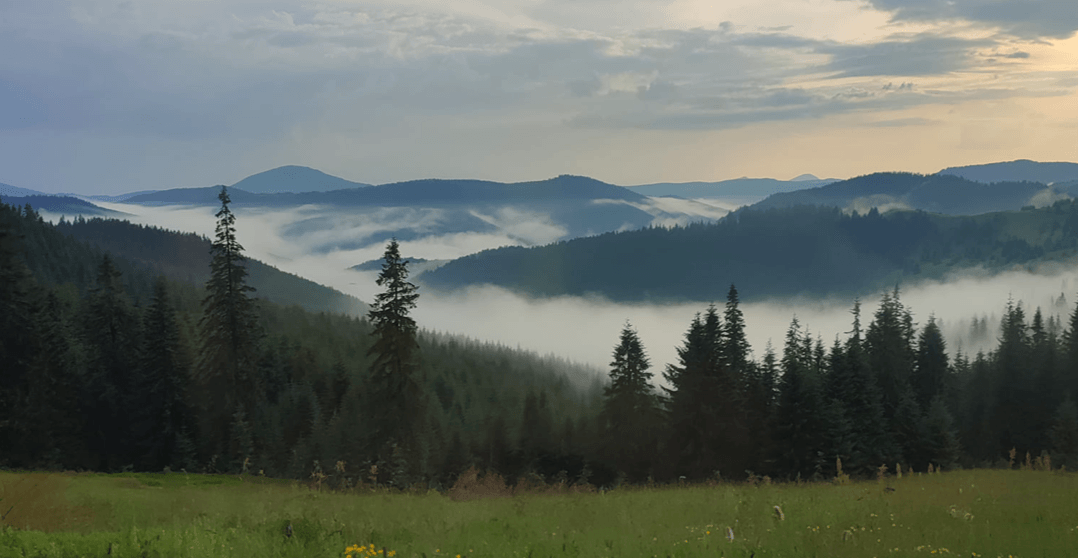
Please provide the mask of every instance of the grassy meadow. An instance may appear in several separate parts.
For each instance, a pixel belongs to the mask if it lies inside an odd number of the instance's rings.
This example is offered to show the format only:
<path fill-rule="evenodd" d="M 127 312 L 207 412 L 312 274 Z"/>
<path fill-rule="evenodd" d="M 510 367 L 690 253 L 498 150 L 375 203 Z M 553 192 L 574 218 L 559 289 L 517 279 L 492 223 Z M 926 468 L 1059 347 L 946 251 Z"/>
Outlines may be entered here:
<path fill-rule="evenodd" d="M 1029 470 L 974 470 L 886 477 L 864 482 L 786 484 L 748 483 L 626 488 L 602 493 L 533 486 L 531 490 L 514 494 L 495 478 L 459 482 L 450 493 L 403 493 L 364 488 L 337 492 L 303 483 L 224 475 L 45 473 L 0 472 L 0 557 L 331 557 L 388 555 L 400 557 L 536 557 L 559 556 L 606 557 L 891 557 L 910 556 L 1059 557 L 1078 556 L 1078 474 Z"/>

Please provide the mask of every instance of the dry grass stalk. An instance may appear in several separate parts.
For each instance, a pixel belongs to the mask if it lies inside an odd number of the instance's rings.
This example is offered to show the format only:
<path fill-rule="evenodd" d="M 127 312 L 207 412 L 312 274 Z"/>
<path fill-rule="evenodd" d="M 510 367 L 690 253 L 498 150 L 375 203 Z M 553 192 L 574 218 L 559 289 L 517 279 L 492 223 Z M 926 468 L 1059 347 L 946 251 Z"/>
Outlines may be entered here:
<path fill-rule="evenodd" d="M 885 477 L 888 468 L 885 464 L 878 467 L 877 480 L 882 483 Z"/>
<path fill-rule="evenodd" d="M 841 458 L 837 457 L 836 460 L 836 476 L 835 483 L 842 485 L 849 483 L 850 479 L 848 474 L 844 473 L 842 467 L 842 463 Z"/>
<path fill-rule="evenodd" d="M 1009 456 L 1009 468 L 1013 469 L 1015 457 L 1016 457 L 1016 448 L 1012 447 L 1008 454 Z"/>
<path fill-rule="evenodd" d="M 896 474 L 897 478 L 902 478 L 902 471 L 900 463 L 896 463 Z"/>

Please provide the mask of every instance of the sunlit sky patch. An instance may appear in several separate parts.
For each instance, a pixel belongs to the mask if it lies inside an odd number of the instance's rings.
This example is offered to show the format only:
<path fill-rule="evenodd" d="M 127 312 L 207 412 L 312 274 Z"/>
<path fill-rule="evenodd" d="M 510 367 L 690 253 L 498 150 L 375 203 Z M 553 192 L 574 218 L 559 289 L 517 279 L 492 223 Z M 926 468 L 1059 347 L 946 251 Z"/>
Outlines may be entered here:
<path fill-rule="evenodd" d="M 625 185 L 664 181 L 718 180 L 743 176 L 793 177 L 803 173 L 839 178 L 881 170 L 933 172 L 947 166 L 1017 159 L 1072 160 L 1078 120 L 1078 11 L 1071 0 L 533 0 L 307 1 L 199 0 L 147 2 L 105 0 L 0 0 L 0 106 L 0 183 L 52 192 L 108 193 L 231 183 L 272 167 L 297 163 L 360 182 L 379 183 L 430 177 L 529 181 L 571 172 Z"/>

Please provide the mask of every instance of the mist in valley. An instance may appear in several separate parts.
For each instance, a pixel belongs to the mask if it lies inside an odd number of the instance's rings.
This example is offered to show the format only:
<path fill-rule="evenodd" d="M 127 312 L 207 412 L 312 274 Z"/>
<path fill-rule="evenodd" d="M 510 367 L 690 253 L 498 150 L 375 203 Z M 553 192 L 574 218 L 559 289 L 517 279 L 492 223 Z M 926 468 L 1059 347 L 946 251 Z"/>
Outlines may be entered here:
<path fill-rule="evenodd" d="M 486 214 L 492 227 L 487 231 L 424 236 L 423 231 L 437 212 L 401 212 L 385 208 L 359 215 L 307 206 L 289 211 L 236 207 L 238 239 L 250 257 L 370 302 L 381 289 L 374 283 L 378 273 L 349 270 L 358 263 L 381 258 L 388 238 L 384 231 L 405 225 L 416 233 L 400 242 L 402 255 L 432 260 L 456 258 L 485 249 L 509 245 L 529 246 L 551 242 L 563 233 L 540 213 Z M 628 320 L 638 332 L 651 361 L 655 384 L 664 385 L 661 373 L 672 362 L 694 315 L 713 303 L 722 308 L 726 299 L 667 304 L 616 303 L 596 297 L 562 297 L 534 299 L 492 286 L 478 286 L 451 293 L 439 293 L 423 288 L 414 316 L 422 328 L 562 357 L 607 371 L 622 327 Z M 1053 317 L 1065 325 L 1078 297 L 1072 291 L 1078 284 L 1078 265 L 1040 271 L 1015 270 L 992 276 L 971 271 L 949 276 L 946 280 L 899 286 L 903 304 L 911 310 L 919 330 L 932 315 L 940 323 L 951 355 L 961 351 L 968 356 L 995 348 L 999 320 L 1009 299 L 1024 307 L 1028 321 L 1039 306 L 1046 321 Z M 853 296 L 820 299 L 798 298 L 741 302 L 754 358 L 761 359 L 769 342 L 780 357 L 786 331 L 793 317 L 827 348 L 852 329 Z M 216 207 L 151 207 L 122 204 L 100 204 L 132 215 L 130 221 L 213 237 Z M 883 292 L 862 296 L 862 325 L 867 328 Z M 295 223 L 318 220 L 318 226 L 297 234 Z M 742 297 L 751 296 L 753 285 L 736 285 Z M 60 216 L 46 213 L 42 216 L 55 222 Z M 973 321 L 986 322 L 978 332 Z"/>

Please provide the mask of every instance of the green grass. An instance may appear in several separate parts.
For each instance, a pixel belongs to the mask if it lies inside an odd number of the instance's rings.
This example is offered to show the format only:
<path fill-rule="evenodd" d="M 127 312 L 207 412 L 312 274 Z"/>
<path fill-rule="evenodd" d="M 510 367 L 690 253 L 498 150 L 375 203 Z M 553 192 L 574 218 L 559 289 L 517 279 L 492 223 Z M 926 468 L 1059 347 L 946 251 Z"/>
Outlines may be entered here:
<path fill-rule="evenodd" d="M 369 543 L 395 551 L 396 556 L 538 557 L 555 556 L 605 557 L 691 556 L 758 557 L 891 557 L 908 556 L 1063 557 L 1075 555 L 1078 544 L 1078 476 L 1068 473 L 1033 471 L 973 470 L 847 484 L 731 485 L 624 489 L 600 494 L 525 495 L 508 498 L 455 501 L 443 495 L 364 492 L 351 494 L 316 492 L 301 484 L 176 473 L 121 475 L 0 473 L 0 514 L 10 511 L 0 527 L 0 558 L 29 556 L 194 557 L 340 557 L 348 545 Z M 286 539 L 283 528 L 291 521 L 295 536 Z M 777 519 L 773 506 L 781 506 L 786 520 Z M 726 540 L 727 527 L 733 528 L 734 541 Z"/>

